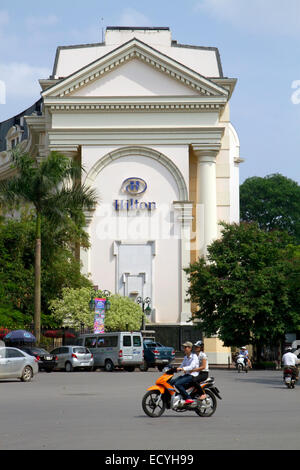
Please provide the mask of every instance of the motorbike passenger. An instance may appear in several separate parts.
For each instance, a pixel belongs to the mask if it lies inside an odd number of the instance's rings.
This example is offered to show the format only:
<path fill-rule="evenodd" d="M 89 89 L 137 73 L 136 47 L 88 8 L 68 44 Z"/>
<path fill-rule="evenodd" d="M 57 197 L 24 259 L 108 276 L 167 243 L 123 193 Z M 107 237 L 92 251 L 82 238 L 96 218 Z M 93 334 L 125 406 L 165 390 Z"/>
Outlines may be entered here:
<path fill-rule="evenodd" d="M 198 356 L 192 352 L 193 345 L 190 341 L 183 344 L 185 355 L 183 361 L 180 366 L 177 370 L 177 372 L 182 371 L 186 373 L 184 375 L 172 380 L 170 383 L 177 388 L 184 400 L 185 400 L 185 404 L 189 404 L 194 403 L 190 396 L 185 389 L 193 382 L 193 377 L 198 376 L 198 372 L 195 372 L 194 369 L 198 368 L 199 365 Z"/>
<path fill-rule="evenodd" d="M 204 352 L 204 343 L 200 340 L 194 344 L 194 349 L 196 354 L 198 358 L 198 363 L 199 361 L 198 367 L 193 371 L 199 373 L 197 377 L 193 377 L 193 383 L 195 387 L 196 387 L 200 394 L 200 399 L 203 400 L 207 397 L 202 388 L 200 384 L 200 383 L 205 381 L 208 377 L 209 373 L 209 367 L 207 355 Z"/>
<path fill-rule="evenodd" d="M 286 349 L 285 347 L 285 353 L 282 358 L 282 362 L 284 366 L 284 368 L 288 367 L 289 368 L 293 371 L 293 376 L 298 382 L 299 376 L 299 372 L 297 364 L 299 363 L 299 361 L 297 357 L 293 352 L 292 354 L 292 349 L 291 347 L 287 347 Z"/>

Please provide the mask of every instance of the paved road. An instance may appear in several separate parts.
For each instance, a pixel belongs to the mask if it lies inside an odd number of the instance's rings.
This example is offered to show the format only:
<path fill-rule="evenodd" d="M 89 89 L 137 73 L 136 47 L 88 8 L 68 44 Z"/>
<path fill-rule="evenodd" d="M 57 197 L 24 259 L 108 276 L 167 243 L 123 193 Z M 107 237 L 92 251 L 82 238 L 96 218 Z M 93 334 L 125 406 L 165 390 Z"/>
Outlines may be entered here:
<path fill-rule="evenodd" d="M 247 375 L 225 370 L 212 370 L 223 397 L 214 416 L 210 418 L 200 418 L 194 413 L 178 414 L 169 410 L 161 418 L 152 419 L 145 416 L 141 407 L 141 399 L 147 387 L 152 385 L 160 374 L 152 370 L 146 373 L 138 372 L 130 373 L 118 371 L 112 373 L 98 372 L 90 373 L 80 372 L 70 373 L 58 372 L 50 374 L 40 373 L 32 383 L 25 384 L 18 382 L 0 382 L 0 450 L 9 449 L 79 449 L 112 450 L 147 449 L 151 450 L 252 449 L 300 449 L 299 433 L 300 413 L 299 385 L 295 390 L 289 390 L 284 387 L 281 378 L 281 372 L 269 371 L 252 371 Z"/>

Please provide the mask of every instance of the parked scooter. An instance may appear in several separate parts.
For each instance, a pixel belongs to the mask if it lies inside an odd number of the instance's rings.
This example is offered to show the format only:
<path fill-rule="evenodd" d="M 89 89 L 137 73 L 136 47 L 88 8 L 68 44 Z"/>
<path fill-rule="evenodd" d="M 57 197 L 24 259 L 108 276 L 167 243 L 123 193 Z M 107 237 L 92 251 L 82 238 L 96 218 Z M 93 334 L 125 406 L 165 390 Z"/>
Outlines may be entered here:
<path fill-rule="evenodd" d="M 287 388 L 291 389 L 295 388 L 295 385 L 297 381 L 295 373 L 295 371 L 291 368 L 287 366 L 287 367 L 284 368 L 283 375 L 284 382 L 287 387 Z"/>
<path fill-rule="evenodd" d="M 176 368 L 166 368 L 163 375 L 156 381 L 156 385 L 149 388 L 142 401 L 142 407 L 146 415 L 152 418 L 160 417 L 166 409 L 171 409 L 178 412 L 194 411 L 199 417 L 210 417 L 215 413 L 217 406 L 217 402 L 216 397 L 221 400 L 220 392 L 215 386 L 215 382 L 214 378 L 209 378 L 200 384 L 206 396 L 205 400 L 200 400 L 198 391 L 193 385 L 187 390 L 194 402 L 191 404 L 185 404 L 185 401 L 175 387 L 170 384 L 170 382 L 176 372 Z"/>
<path fill-rule="evenodd" d="M 243 371 L 246 371 L 244 372 L 248 373 L 249 367 L 247 362 L 245 365 L 245 357 L 242 355 L 238 355 L 236 359 L 236 368 L 238 372 L 239 373 Z"/>

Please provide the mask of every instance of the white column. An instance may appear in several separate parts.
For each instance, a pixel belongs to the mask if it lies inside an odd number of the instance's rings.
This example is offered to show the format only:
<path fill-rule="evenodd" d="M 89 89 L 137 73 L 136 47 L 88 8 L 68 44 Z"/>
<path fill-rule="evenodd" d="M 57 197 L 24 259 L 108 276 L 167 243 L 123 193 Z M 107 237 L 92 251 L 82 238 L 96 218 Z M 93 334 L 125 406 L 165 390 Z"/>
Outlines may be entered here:
<path fill-rule="evenodd" d="M 192 210 L 193 204 L 188 201 L 175 201 L 174 204 L 174 209 L 179 211 L 178 219 L 181 223 L 181 261 L 180 265 L 181 275 L 181 307 L 180 324 L 186 324 L 191 318 L 191 303 L 186 301 L 187 297 L 187 292 L 189 287 L 187 275 L 182 269 L 189 267 L 191 259 L 190 257 L 191 247 L 191 225 L 193 218 L 192 214 Z"/>
<path fill-rule="evenodd" d="M 199 251 L 199 255 L 207 256 L 207 248 L 213 241 L 217 239 L 217 208 L 216 185 L 216 159 L 219 149 L 194 149 L 195 152 L 198 158 L 197 173 L 197 250 Z"/>

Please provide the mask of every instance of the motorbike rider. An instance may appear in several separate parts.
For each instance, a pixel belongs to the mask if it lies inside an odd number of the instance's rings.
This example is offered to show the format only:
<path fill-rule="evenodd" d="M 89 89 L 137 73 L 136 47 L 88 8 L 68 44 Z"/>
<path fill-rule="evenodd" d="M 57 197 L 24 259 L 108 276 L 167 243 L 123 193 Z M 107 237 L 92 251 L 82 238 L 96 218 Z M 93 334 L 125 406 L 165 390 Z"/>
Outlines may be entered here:
<path fill-rule="evenodd" d="M 196 354 L 198 358 L 198 363 L 199 361 L 198 367 L 193 371 L 199 373 L 197 377 L 193 377 L 193 383 L 195 387 L 196 387 L 200 394 L 200 399 L 203 400 L 207 397 L 202 388 L 200 384 L 200 383 L 205 381 L 208 377 L 209 373 L 209 368 L 207 355 L 204 352 L 204 345 L 203 341 L 200 340 L 195 343 L 194 344 L 194 349 Z"/>
<path fill-rule="evenodd" d="M 199 365 L 198 356 L 192 352 L 193 345 L 194 344 L 188 341 L 183 344 L 185 355 L 183 361 L 180 366 L 181 367 L 176 368 L 177 372 L 182 371 L 186 374 L 175 379 L 172 379 L 170 383 L 177 388 L 181 395 L 185 401 L 185 404 L 189 404 L 194 403 L 190 396 L 185 389 L 192 383 L 194 377 L 198 376 L 198 372 L 195 372 L 194 369 L 198 368 Z"/>
<path fill-rule="evenodd" d="M 290 347 L 286 347 L 285 349 L 285 353 L 282 358 L 282 362 L 284 366 L 285 369 L 287 367 L 293 370 L 293 376 L 297 382 L 299 378 L 299 371 L 297 365 L 299 361 L 296 355 L 292 352 L 292 348 Z"/>
<path fill-rule="evenodd" d="M 240 355 L 244 357 L 244 361 L 245 367 L 249 366 L 250 368 L 250 364 L 249 353 L 246 347 L 244 346 L 242 347 L 241 348 L 239 354 Z"/>

